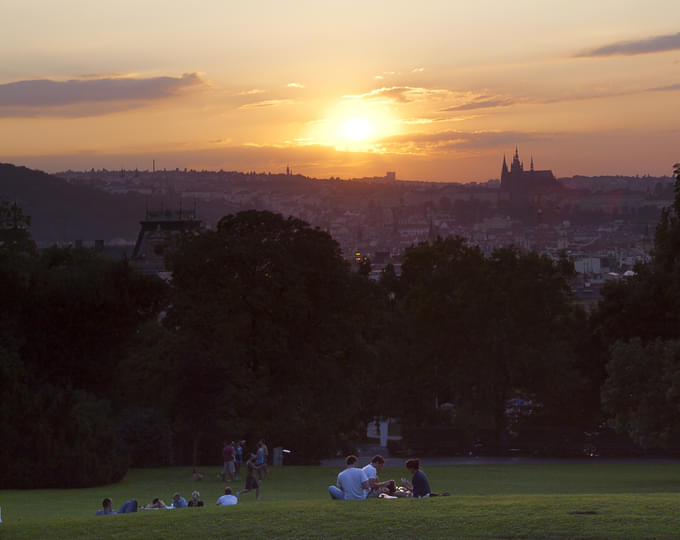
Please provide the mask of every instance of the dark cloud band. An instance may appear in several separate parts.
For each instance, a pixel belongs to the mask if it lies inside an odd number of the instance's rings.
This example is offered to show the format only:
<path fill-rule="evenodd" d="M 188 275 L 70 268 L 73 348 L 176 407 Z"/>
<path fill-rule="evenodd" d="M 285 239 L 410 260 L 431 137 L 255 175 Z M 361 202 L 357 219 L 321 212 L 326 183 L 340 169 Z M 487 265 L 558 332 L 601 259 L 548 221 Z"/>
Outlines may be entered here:
<path fill-rule="evenodd" d="M 634 55 L 668 51 L 680 49 L 680 33 L 675 34 L 655 36 L 648 39 L 617 42 L 581 52 L 575 55 L 577 57 L 595 57 L 619 55 Z"/>
<path fill-rule="evenodd" d="M 57 81 L 45 79 L 18 81 L 0 85 L 0 108 L 41 108 L 62 107 L 83 104 L 117 102 L 129 102 L 150 101 L 169 97 L 175 95 L 184 88 L 201 84 L 201 79 L 195 72 L 178 77 L 159 77 L 142 79 L 130 78 L 77 79 L 64 81 Z"/>

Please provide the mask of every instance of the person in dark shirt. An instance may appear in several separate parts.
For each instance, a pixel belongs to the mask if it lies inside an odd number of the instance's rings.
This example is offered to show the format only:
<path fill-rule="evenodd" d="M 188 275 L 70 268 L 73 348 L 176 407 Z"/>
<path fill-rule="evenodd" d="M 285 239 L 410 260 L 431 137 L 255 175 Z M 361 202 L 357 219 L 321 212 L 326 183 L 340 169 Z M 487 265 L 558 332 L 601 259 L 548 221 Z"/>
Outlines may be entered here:
<path fill-rule="evenodd" d="M 188 507 L 202 507 L 204 506 L 204 502 L 200 499 L 200 493 L 197 491 L 193 491 L 191 500 L 188 503 Z"/>
<path fill-rule="evenodd" d="M 418 459 L 413 458 L 406 461 L 406 468 L 412 476 L 412 478 L 410 482 L 402 478 L 402 484 L 412 492 L 412 496 L 418 498 L 430 496 L 430 488 L 428 479 L 424 472 L 420 468 L 420 463 Z"/>
<path fill-rule="evenodd" d="M 259 489 L 260 483 L 255 477 L 255 471 L 260 469 L 266 465 L 256 465 L 257 455 L 251 453 L 249 458 L 246 463 L 247 469 L 247 476 L 245 482 L 245 488 L 236 494 L 237 497 L 254 489 L 256 493 L 256 500 L 259 500 Z"/>
<path fill-rule="evenodd" d="M 402 485 L 406 488 L 411 491 L 411 496 L 417 498 L 443 496 L 449 496 L 449 492 L 437 493 L 431 492 L 428 479 L 424 472 L 420 468 L 420 464 L 419 459 L 413 458 L 407 460 L 405 465 L 412 477 L 410 482 L 403 478 L 402 479 Z"/>

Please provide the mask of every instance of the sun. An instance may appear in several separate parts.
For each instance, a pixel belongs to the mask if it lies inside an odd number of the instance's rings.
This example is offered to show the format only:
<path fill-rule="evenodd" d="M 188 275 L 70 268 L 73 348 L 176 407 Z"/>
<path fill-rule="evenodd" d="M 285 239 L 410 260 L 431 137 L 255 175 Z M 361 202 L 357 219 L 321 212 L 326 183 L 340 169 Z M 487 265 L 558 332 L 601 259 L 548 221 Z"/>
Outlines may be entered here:
<path fill-rule="evenodd" d="M 357 141 L 365 139 L 372 135 L 374 131 L 374 125 L 366 117 L 354 117 L 349 119 L 342 125 L 341 134 L 344 137 Z"/>

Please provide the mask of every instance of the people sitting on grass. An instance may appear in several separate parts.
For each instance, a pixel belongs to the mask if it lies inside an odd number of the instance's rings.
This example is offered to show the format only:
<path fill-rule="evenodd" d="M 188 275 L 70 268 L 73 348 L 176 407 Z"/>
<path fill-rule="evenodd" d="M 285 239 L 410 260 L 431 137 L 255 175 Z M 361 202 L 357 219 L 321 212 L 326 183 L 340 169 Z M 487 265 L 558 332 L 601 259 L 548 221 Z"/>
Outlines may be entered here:
<path fill-rule="evenodd" d="M 187 507 L 187 501 L 177 492 L 173 494 L 173 502 L 171 506 L 173 508 L 182 508 Z"/>
<path fill-rule="evenodd" d="M 188 507 L 202 507 L 204 506 L 204 502 L 200 499 L 200 493 L 197 491 L 193 491 L 191 500 L 188 503 Z"/>
<path fill-rule="evenodd" d="M 328 489 L 331 499 L 344 500 L 365 499 L 367 490 L 369 489 L 369 484 L 367 474 L 361 469 L 357 468 L 357 458 L 354 454 L 346 457 L 346 468 L 338 474 L 337 481 L 337 486 L 330 485 Z"/>
<path fill-rule="evenodd" d="M 151 503 L 145 506 L 141 507 L 142 510 L 149 510 L 166 509 L 167 507 L 164 502 L 160 499 L 158 498 L 154 498 Z"/>
<path fill-rule="evenodd" d="M 246 463 L 247 469 L 247 474 L 245 482 L 245 488 L 236 494 L 236 498 L 237 497 L 254 489 L 256 493 L 256 500 L 259 500 L 259 489 L 260 483 L 255 477 L 255 471 L 265 466 L 263 465 L 256 465 L 257 455 L 251 453 L 249 458 Z"/>
<path fill-rule="evenodd" d="M 225 506 L 236 505 L 238 502 L 238 498 L 232 494 L 232 489 L 229 487 L 225 487 L 224 494 L 217 499 L 216 506 Z"/>
<path fill-rule="evenodd" d="M 411 482 L 402 477 L 402 485 L 411 491 L 413 497 L 421 498 L 430 496 L 430 488 L 428 479 L 424 472 L 420 468 L 420 463 L 418 459 L 413 458 L 406 461 L 406 468 L 412 476 Z"/>
<path fill-rule="evenodd" d="M 117 512 L 113 510 L 113 506 L 112 499 L 107 497 L 102 500 L 102 509 L 97 511 L 95 515 L 113 515 L 136 512 L 138 508 L 138 502 L 134 499 L 129 500 L 124 503 Z"/>
<path fill-rule="evenodd" d="M 369 488 L 366 493 L 366 498 L 373 498 L 378 497 L 380 493 L 384 493 L 389 491 L 389 486 L 394 484 L 394 480 L 389 480 L 382 482 L 379 481 L 378 476 L 378 472 L 383 468 L 385 461 L 381 455 L 376 455 L 372 458 L 371 462 L 362 469 L 366 474 L 369 484 Z"/>
<path fill-rule="evenodd" d="M 193 470 L 192 477 L 193 481 L 201 481 L 203 477 L 203 474 L 198 471 L 196 467 L 194 467 Z"/>

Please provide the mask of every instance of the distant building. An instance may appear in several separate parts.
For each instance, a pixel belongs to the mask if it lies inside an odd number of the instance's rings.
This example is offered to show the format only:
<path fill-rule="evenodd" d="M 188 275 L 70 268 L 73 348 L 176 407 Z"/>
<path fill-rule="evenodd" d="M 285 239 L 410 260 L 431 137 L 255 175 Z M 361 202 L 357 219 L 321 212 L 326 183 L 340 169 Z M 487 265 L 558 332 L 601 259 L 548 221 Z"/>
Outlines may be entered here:
<path fill-rule="evenodd" d="M 396 181 L 396 172 L 392 171 L 388 171 L 387 173 L 386 171 L 385 180 L 388 182 L 392 182 Z"/>
<path fill-rule="evenodd" d="M 140 222 L 141 227 L 130 262 L 133 269 L 137 272 L 148 275 L 158 275 L 162 277 L 166 269 L 164 256 L 166 249 L 172 245 L 179 235 L 192 230 L 199 230 L 201 221 L 196 219 L 195 211 L 174 211 L 166 210 L 155 212 L 147 212 L 145 219 Z"/>
<path fill-rule="evenodd" d="M 559 190 L 561 188 L 551 170 L 534 170 L 533 156 L 531 159 L 530 170 L 525 171 L 523 164 L 520 160 L 517 147 L 509 170 L 504 155 L 501 176 L 501 191 L 506 192 L 510 200 L 516 202 L 526 202 L 531 201 L 539 194 L 551 192 Z"/>

